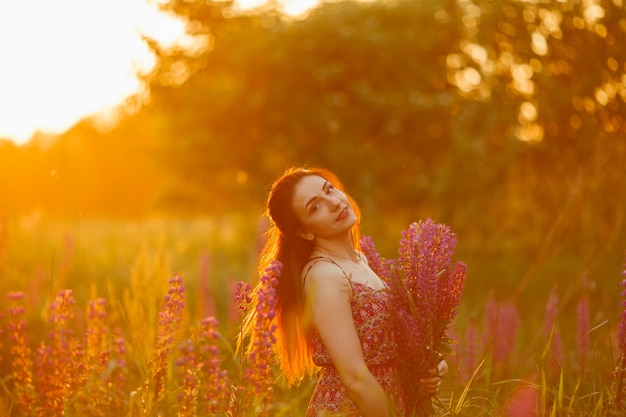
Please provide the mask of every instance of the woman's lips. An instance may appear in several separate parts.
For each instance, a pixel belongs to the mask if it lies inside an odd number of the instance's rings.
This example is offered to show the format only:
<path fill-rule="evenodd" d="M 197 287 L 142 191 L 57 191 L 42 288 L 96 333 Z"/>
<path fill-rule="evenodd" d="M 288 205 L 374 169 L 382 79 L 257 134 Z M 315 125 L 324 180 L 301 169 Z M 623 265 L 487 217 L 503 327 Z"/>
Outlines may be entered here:
<path fill-rule="evenodd" d="M 348 215 L 348 210 L 346 206 L 341 212 L 337 218 L 337 222 L 338 221 L 345 219 Z"/>

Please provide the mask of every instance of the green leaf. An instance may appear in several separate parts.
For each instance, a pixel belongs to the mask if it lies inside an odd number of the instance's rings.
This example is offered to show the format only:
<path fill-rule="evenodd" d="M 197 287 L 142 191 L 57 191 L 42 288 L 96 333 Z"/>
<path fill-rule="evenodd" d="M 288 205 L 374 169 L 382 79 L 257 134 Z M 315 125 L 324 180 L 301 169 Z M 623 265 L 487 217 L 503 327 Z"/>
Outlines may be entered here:
<path fill-rule="evenodd" d="M 457 342 L 456 340 L 445 336 L 438 339 L 437 340 L 443 343 L 445 343 L 451 345 L 457 344 Z"/>
<path fill-rule="evenodd" d="M 434 345 L 434 349 L 438 352 L 444 355 L 454 355 L 455 353 L 454 351 L 448 344 L 437 341 L 435 341 L 433 345 Z"/>

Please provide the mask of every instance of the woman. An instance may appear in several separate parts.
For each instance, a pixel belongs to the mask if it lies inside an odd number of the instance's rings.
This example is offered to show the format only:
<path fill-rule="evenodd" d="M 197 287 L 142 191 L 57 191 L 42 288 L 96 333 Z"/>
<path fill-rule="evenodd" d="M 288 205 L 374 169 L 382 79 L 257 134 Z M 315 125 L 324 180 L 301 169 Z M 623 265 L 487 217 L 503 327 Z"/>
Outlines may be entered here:
<path fill-rule="evenodd" d="M 307 417 L 329 416 L 333 415 L 362 417 L 405 416 L 406 395 L 399 378 L 395 342 L 390 322 L 392 307 L 390 294 L 385 283 L 369 268 L 366 258 L 358 251 L 360 212 L 354 200 L 344 192 L 341 184 L 335 175 L 324 169 L 293 168 L 284 173 L 272 186 L 267 203 L 267 212 L 271 225 L 259 264 L 260 274 L 276 259 L 283 265 L 277 291 L 276 323 L 279 355 L 282 369 L 288 382 L 293 383 L 319 366 L 318 379 L 307 412 Z M 440 375 L 447 371 L 447 364 L 442 360 L 432 377 L 421 380 L 427 393 L 436 394 L 442 381 Z"/>

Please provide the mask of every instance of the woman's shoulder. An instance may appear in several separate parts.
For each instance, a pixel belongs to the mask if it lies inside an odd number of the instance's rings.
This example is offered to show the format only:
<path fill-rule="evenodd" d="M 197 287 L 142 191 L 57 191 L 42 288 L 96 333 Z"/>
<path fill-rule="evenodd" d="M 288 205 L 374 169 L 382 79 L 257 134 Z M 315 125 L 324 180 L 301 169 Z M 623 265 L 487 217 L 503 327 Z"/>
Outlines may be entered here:
<path fill-rule="evenodd" d="M 302 280 L 304 288 L 311 284 L 318 285 L 344 287 L 347 286 L 350 278 L 341 267 L 341 266 L 331 259 L 323 257 L 317 257 L 309 259 L 303 270 Z"/>

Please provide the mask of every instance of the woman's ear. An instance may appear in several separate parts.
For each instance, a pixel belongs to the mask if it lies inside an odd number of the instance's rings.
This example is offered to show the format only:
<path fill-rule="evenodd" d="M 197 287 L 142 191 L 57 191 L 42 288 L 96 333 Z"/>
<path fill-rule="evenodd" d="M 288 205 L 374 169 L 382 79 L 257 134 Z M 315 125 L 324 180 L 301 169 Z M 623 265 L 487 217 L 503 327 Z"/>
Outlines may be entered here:
<path fill-rule="evenodd" d="M 299 236 L 306 240 L 311 241 L 315 238 L 315 235 L 312 233 L 308 231 L 301 231 L 297 232 L 298 235 Z"/>

